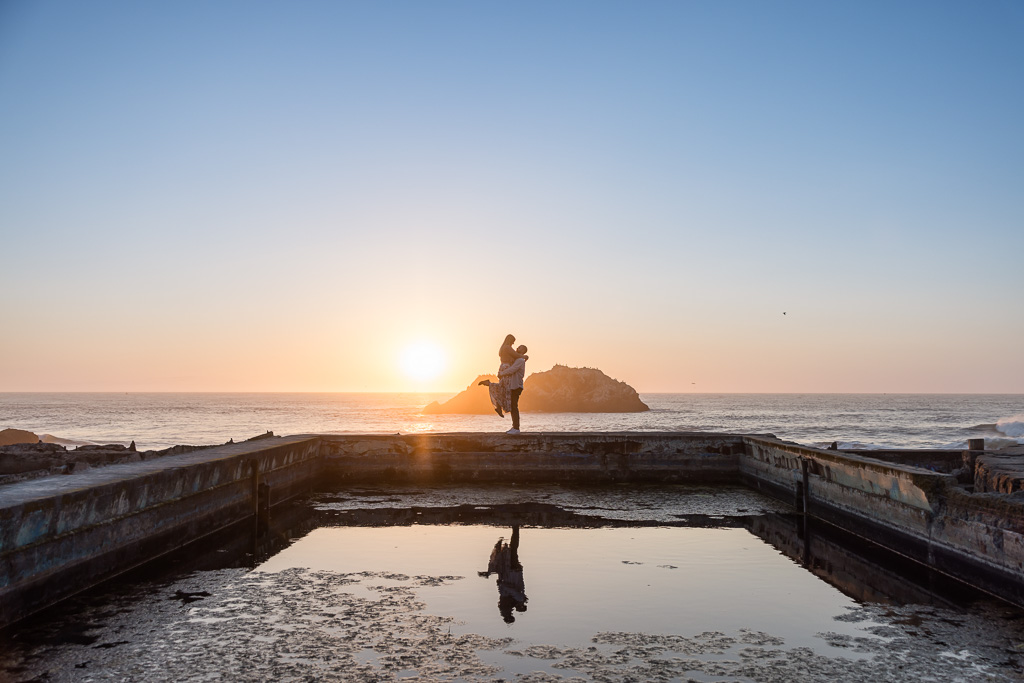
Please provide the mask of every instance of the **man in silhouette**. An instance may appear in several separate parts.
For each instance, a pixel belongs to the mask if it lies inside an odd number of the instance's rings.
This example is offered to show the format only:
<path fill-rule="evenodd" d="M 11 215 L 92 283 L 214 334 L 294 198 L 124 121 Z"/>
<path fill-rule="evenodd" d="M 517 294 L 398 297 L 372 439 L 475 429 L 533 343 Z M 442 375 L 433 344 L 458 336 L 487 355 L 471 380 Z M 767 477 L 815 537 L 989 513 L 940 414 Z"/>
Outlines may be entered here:
<path fill-rule="evenodd" d="M 525 345 L 520 345 L 516 350 L 520 357 L 505 369 L 499 370 L 499 378 L 508 377 L 510 381 L 511 395 L 511 405 L 512 427 L 506 434 L 520 434 L 520 424 L 519 401 L 524 386 L 526 354 L 528 350 Z"/>

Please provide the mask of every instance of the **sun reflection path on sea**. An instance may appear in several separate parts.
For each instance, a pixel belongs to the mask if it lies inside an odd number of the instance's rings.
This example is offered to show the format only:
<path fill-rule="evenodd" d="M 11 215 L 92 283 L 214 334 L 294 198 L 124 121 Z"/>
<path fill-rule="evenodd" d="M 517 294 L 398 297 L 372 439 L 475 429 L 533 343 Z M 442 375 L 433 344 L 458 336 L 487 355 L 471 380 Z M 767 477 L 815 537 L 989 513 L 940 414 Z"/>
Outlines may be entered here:
<path fill-rule="evenodd" d="M 437 425 L 433 422 L 424 421 L 422 422 L 415 422 L 407 423 L 401 433 L 417 434 L 434 432 L 438 431 Z"/>

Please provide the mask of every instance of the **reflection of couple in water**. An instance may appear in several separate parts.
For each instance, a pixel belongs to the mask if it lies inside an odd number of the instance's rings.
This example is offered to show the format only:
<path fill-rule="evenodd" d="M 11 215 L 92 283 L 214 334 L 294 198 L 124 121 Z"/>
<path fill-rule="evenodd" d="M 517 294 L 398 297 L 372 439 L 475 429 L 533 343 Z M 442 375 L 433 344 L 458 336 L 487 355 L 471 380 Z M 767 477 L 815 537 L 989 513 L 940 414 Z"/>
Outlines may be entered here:
<path fill-rule="evenodd" d="M 514 524 L 510 543 L 505 543 L 501 537 L 492 549 L 486 572 L 478 572 L 479 576 L 487 578 L 493 573 L 498 574 L 497 583 L 499 595 L 498 609 L 505 623 L 512 623 L 516 620 L 512 610 L 523 612 L 527 611 L 523 569 L 518 557 L 519 537 L 519 526 Z"/>
<path fill-rule="evenodd" d="M 500 367 L 497 374 L 500 381 L 483 380 L 479 384 L 488 386 L 490 399 L 496 413 L 502 418 L 506 412 L 511 413 L 512 421 L 512 427 L 507 434 L 520 434 L 519 398 L 523 391 L 525 372 L 525 362 L 528 358 L 526 345 L 521 345 L 514 350 L 512 346 L 515 342 L 515 336 L 508 334 L 499 350 Z"/>

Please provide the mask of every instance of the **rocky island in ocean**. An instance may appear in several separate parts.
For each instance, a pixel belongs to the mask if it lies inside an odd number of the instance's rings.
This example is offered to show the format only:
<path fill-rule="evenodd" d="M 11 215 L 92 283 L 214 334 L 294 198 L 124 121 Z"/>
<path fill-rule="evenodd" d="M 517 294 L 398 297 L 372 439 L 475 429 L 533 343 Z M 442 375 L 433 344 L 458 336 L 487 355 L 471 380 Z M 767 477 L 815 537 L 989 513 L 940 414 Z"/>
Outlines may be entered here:
<path fill-rule="evenodd" d="M 600 370 L 593 368 L 573 368 L 557 364 L 550 370 L 531 374 L 526 378 L 519 409 L 524 412 L 584 412 L 619 413 L 648 411 L 649 407 L 642 402 L 636 390 L 625 383 L 609 377 Z M 485 414 L 493 412 L 486 386 L 479 386 L 480 381 L 485 379 L 498 380 L 494 375 L 480 375 L 466 389 L 444 403 L 432 402 L 422 410 L 424 414 Z"/>

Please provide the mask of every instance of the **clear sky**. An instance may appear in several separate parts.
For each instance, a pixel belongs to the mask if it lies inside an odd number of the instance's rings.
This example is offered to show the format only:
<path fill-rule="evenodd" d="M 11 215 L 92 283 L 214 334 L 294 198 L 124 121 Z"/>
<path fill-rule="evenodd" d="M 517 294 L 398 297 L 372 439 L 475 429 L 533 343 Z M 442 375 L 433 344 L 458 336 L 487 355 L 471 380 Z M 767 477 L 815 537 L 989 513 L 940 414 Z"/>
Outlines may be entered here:
<path fill-rule="evenodd" d="M 275 391 L 457 390 L 497 366 L 497 347 L 508 331 L 530 346 L 531 372 L 559 363 L 599 368 L 643 391 L 862 392 L 1024 392 L 1024 2 L 561 1 L 557 2 L 72 2 L 0 0 L 0 391 L 98 390 Z M 445 362 L 420 376 L 403 368 L 402 353 L 414 344 L 434 344 Z"/>

